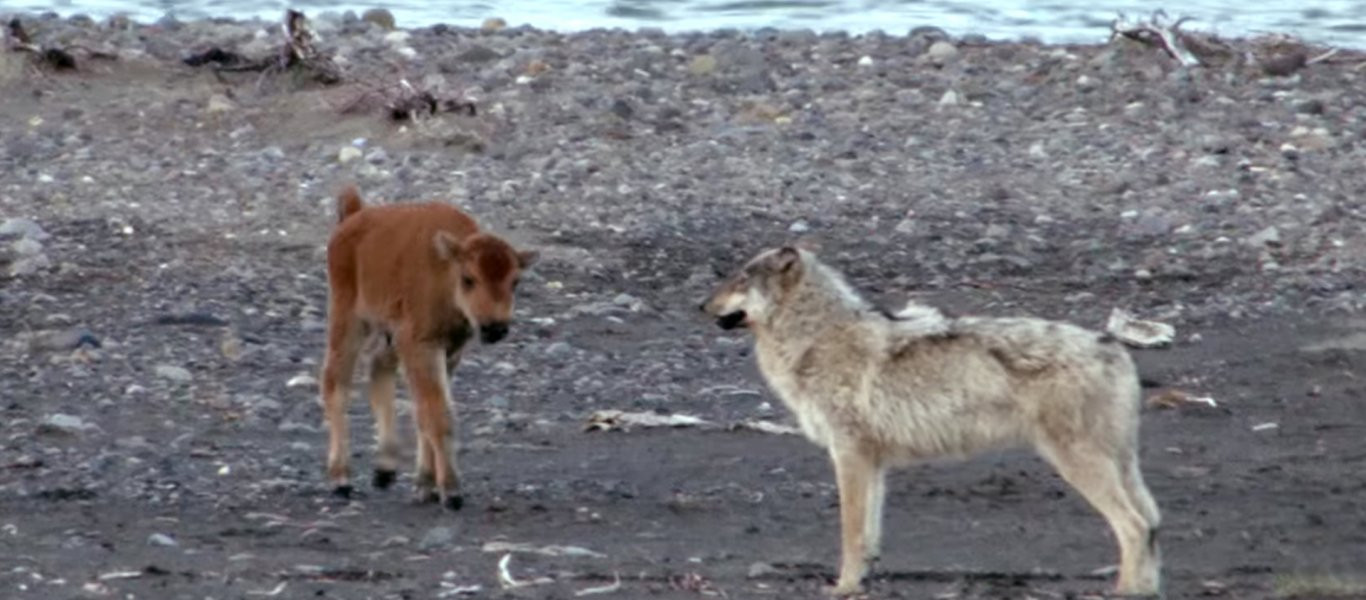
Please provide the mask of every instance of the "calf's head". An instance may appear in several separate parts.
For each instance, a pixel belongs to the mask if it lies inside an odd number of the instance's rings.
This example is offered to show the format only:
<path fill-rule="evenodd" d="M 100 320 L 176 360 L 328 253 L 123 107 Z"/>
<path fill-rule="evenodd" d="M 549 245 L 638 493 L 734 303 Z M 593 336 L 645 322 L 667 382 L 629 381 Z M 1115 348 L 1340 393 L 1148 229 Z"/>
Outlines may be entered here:
<path fill-rule="evenodd" d="M 801 279 L 805 268 L 801 250 L 790 246 L 763 251 L 725 280 L 701 306 L 701 310 L 716 319 L 719 326 L 724 329 L 733 329 L 739 327 L 751 327 L 765 322 L 767 317 Z"/>
<path fill-rule="evenodd" d="M 507 336 L 514 307 L 514 293 L 522 271 L 528 268 L 537 258 L 536 251 L 517 251 L 505 241 L 489 234 L 479 233 L 460 241 L 447 232 L 438 232 L 435 237 L 436 253 L 450 271 L 448 280 L 452 282 L 454 303 L 477 331 L 482 342 L 491 345 Z"/>

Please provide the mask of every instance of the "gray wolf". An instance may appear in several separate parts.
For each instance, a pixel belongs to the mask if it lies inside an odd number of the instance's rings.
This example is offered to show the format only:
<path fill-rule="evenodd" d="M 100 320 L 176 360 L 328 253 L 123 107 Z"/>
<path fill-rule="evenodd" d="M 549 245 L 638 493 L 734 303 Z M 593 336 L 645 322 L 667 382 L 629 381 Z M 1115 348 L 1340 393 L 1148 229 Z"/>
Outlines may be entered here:
<path fill-rule="evenodd" d="M 1108 521 L 1118 541 L 1120 557 L 1117 591 L 1126 594 L 1154 594 L 1160 591 L 1159 511 L 1141 476 L 1138 454 L 1140 392 L 1136 370 L 1128 353 L 1111 337 L 1066 323 L 1029 318 L 949 317 L 933 307 L 913 303 L 895 316 L 876 309 L 853 289 L 841 275 L 804 248 L 785 247 L 763 251 L 725 281 L 701 307 L 727 329 L 745 327 L 753 334 L 759 368 L 772 389 L 795 415 L 806 437 L 828 451 L 834 467 L 840 504 L 842 558 L 834 595 L 859 593 L 870 560 L 879 554 L 887 468 L 934 457 L 965 457 L 988 450 L 1030 445 Z"/>

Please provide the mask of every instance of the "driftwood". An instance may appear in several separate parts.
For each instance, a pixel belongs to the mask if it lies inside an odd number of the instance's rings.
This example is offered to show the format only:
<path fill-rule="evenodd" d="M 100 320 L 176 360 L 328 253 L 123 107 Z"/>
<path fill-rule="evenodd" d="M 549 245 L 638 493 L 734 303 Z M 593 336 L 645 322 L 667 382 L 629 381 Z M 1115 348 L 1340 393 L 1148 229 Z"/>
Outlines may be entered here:
<path fill-rule="evenodd" d="M 401 78 L 394 84 L 370 84 L 358 95 L 340 106 L 338 110 L 345 115 L 380 110 L 391 120 L 397 122 L 409 121 L 418 122 L 427 117 L 445 113 L 472 116 L 477 115 L 477 109 L 474 103 L 462 97 L 448 97 L 412 84 L 405 78 Z"/>
<path fill-rule="evenodd" d="M 1148 21 L 1131 21 L 1122 12 L 1112 24 L 1112 39 L 1120 36 L 1160 48 L 1183 66 L 1201 66 L 1201 61 L 1185 46 L 1179 27 L 1190 18 L 1181 18 L 1171 22 L 1164 11 L 1158 9 Z"/>
<path fill-rule="evenodd" d="M 1235 42 L 1221 40 L 1216 37 L 1182 30 L 1180 26 L 1191 19 L 1185 17 L 1173 20 L 1163 11 L 1157 10 L 1148 21 L 1129 20 L 1122 12 L 1112 24 L 1112 39 L 1127 38 L 1159 49 L 1185 67 L 1216 67 L 1232 64 L 1252 67 L 1269 76 L 1288 76 L 1305 67 L 1320 63 L 1353 63 L 1366 62 L 1366 54 L 1333 48 L 1314 51 L 1304 42 L 1285 35 L 1271 35 Z"/>
<path fill-rule="evenodd" d="M 10 20 L 6 26 L 6 45 L 9 51 L 26 53 L 32 56 L 37 66 L 49 68 L 58 71 L 76 70 L 77 66 L 75 50 L 89 58 L 112 60 L 118 58 L 114 53 L 95 50 L 83 46 L 73 45 L 70 49 L 59 47 L 41 45 L 35 42 L 24 27 L 20 19 L 16 17 Z"/>
<path fill-rule="evenodd" d="M 315 37 L 308 25 L 305 15 L 301 12 L 291 9 L 286 11 L 282 28 L 285 39 L 275 56 L 252 59 L 235 52 L 216 47 L 184 58 L 183 62 L 190 66 L 212 65 L 216 72 L 261 72 L 261 78 L 258 82 L 258 88 L 267 76 L 292 73 L 326 85 L 332 85 L 342 81 L 341 71 L 330 55 L 318 51 L 314 44 Z"/>

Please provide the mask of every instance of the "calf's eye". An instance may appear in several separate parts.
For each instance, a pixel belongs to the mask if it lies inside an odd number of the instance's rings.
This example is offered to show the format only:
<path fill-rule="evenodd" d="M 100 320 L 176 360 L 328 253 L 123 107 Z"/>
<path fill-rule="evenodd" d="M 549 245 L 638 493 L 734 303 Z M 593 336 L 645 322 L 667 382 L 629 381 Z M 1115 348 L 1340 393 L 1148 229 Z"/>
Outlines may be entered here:
<path fill-rule="evenodd" d="M 467 275 L 462 277 L 462 283 L 465 288 L 469 289 L 475 287 L 475 279 Z"/>

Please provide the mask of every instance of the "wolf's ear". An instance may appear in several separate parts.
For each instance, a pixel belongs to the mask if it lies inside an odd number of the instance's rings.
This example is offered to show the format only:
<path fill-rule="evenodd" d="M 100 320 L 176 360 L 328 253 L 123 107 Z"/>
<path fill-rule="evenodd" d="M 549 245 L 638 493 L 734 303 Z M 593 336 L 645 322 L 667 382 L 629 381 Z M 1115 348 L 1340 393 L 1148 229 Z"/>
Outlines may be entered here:
<path fill-rule="evenodd" d="M 795 246 L 784 246 L 773 256 L 773 265 L 776 271 L 784 273 L 791 271 L 793 267 L 800 263 L 800 252 Z"/>
<path fill-rule="evenodd" d="M 517 256 L 520 269 L 527 269 L 537 261 L 539 257 L 539 252 L 535 250 L 525 250 L 517 252 Z"/>
<path fill-rule="evenodd" d="M 452 235 L 445 231 L 437 231 L 433 238 L 433 245 L 439 259 L 446 261 L 453 261 L 459 259 L 461 252 L 461 247 L 459 241 Z"/>

